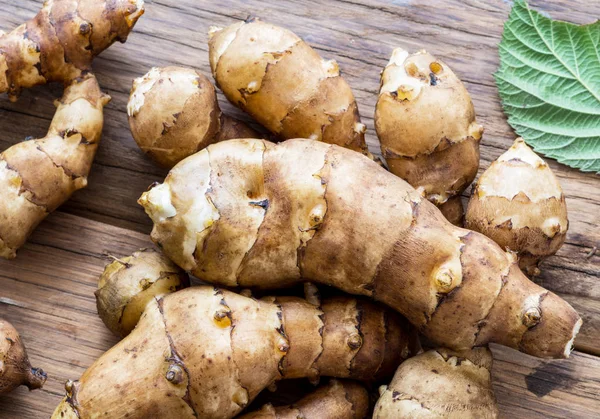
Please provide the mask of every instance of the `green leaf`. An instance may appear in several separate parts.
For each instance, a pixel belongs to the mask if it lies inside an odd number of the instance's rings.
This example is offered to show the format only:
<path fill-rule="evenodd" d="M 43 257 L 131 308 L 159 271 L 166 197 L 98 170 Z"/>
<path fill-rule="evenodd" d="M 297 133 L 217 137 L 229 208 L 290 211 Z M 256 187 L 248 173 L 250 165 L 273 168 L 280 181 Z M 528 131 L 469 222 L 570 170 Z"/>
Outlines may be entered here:
<path fill-rule="evenodd" d="M 495 76 L 501 99 L 510 124 L 523 139 L 537 151 L 562 163 L 586 171 L 600 172 L 600 22 L 581 26 L 548 18 L 529 8 L 525 0 L 516 0 L 505 26 L 499 50 L 501 64 Z"/>

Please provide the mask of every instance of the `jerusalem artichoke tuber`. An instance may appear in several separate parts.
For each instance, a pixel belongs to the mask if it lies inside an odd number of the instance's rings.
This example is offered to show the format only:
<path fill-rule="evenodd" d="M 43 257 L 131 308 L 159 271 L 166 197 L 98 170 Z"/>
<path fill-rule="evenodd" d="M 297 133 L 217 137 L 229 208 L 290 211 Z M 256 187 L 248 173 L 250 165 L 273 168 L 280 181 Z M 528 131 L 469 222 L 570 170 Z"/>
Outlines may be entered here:
<path fill-rule="evenodd" d="M 496 419 L 499 415 L 491 383 L 492 356 L 488 348 L 477 348 L 465 353 L 457 353 L 444 349 L 431 350 L 416 356 L 402 363 L 389 386 L 383 386 L 381 396 L 375 407 L 373 419 L 432 419 L 436 418 L 457 419 Z"/>
<path fill-rule="evenodd" d="M 124 339 L 96 361 L 83 375 L 79 381 L 67 383 L 67 396 L 56 409 L 53 419 L 101 417 L 120 418 L 230 418 L 236 415 L 264 389 L 279 379 L 328 376 L 369 380 L 390 375 L 401 360 L 409 356 L 413 341 L 404 319 L 369 302 L 347 297 L 335 297 L 315 306 L 300 298 L 288 297 L 273 297 L 257 300 L 207 286 L 186 289 L 156 299 L 148 305 L 136 328 Z"/>
<path fill-rule="evenodd" d="M 68 199 L 73 192 L 86 186 L 89 172 L 100 140 L 103 123 L 103 108 L 110 99 L 100 91 L 96 78 L 92 74 L 88 73 L 67 87 L 61 100 L 57 102 L 58 106 L 46 137 L 22 142 L 14 145 L 0 154 L 0 256 L 6 258 L 14 258 L 18 249 L 24 244 L 28 236 L 45 217 Z"/>
<path fill-rule="evenodd" d="M 44 384 L 47 377 L 43 370 L 36 368 L 32 368 L 29 362 L 26 351 L 18 333 L 11 324 L 4 320 L 0 319 L 0 394 L 9 392 L 21 385 L 25 385 L 31 390 L 41 388 Z"/>
<path fill-rule="evenodd" d="M 494 240 L 502 247 L 517 252 L 521 269 L 533 276 L 539 274 L 538 265 L 541 259 L 556 253 L 564 242 L 568 228 L 567 209 L 564 195 L 560 185 L 549 166 L 522 141 L 519 137 L 510 149 L 499 157 L 481 176 L 473 189 L 466 216 L 466 227 L 484 234 Z"/>
<path fill-rule="evenodd" d="M 462 83 L 447 65 L 424 51 L 411 54 L 400 48 L 395 48 L 388 64 L 382 73 L 380 93 L 375 112 L 375 125 L 383 153 L 391 172 L 404 179 L 440 208 L 446 217 L 456 225 L 462 225 L 463 211 L 459 195 L 475 178 L 479 165 L 479 143 L 484 129 L 477 123 L 470 96 Z"/>
<path fill-rule="evenodd" d="M 238 419 L 357 419 L 363 419 L 367 417 L 369 406 L 369 395 L 364 387 L 355 382 L 332 380 L 326 385 L 322 386 L 296 403 L 286 406 L 274 407 L 270 404 L 265 405 L 259 410 L 239 416 Z"/>
<path fill-rule="evenodd" d="M 161 254 L 152 249 L 142 249 L 131 256 L 120 259 L 116 259 L 106 267 L 101 277 L 95 294 L 96 298 L 98 313 L 106 326 L 115 334 L 123 337 L 129 334 L 138 322 L 147 304 L 156 297 L 162 295 L 176 291 L 189 286 L 189 278 L 186 273 Z"/>
<path fill-rule="evenodd" d="M 66 84 L 90 71 L 93 58 L 117 40 L 124 42 L 140 16 L 144 13 L 143 0 L 48 0 L 36 16 L 0 38 L 0 93 L 8 92 L 10 99 L 15 101 L 22 89 L 50 82 L 61 82 Z"/>
<path fill-rule="evenodd" d="M 582 321 L 570 305 L 554 294 L 529 281 L 520 271 L 512 256 L 485 236 L 449 225 L 437 209 L 404 181 L 388 172 L 366 157 L 334 145 L 298 139 L 276 145 L 262 140 L 232 140 L 213 145 L 175 165 L 163 183 L 143 194 L 139 201 L 154 222 L 152 238 L 175 263 L 205 281 L 228 286 L 276 288 L 306 280 L 334 286 L 352 294 L 367 295 L 390 306 L 405 316 L 424 334 L 439 345 L 461 350 L 496 342 L 539 357 L 567 357 Z"/>
<path fill-rule="evenodd" d="M 367 149 L 364 138 L 365 126 L 360 121 L 357 105 L 349 86 L 341 76 L 337 63 L 333 60 L 325 61 L 305 42 L 291 31 L 253 18 L 224 28 L 211 28 L 209 44 L 209 59 L 213 75 L 218 86 L 232 103 L 246 111 L 271 132 L 283 139 L 296 138 L 307 138 L 335 144 L 366 153 Z"/>
<path fill-rule="evenodd" d="M 260 138 L 259 134 L 244 123 L 221 113 L 213 85 L 205 76 L 195 70 L 181 67 L 152 68 L 145 76 L 134 80 L 128 104 L 129 125 L 134 139 L 140 148 L 159 164 L 164 167 L 171 168 L 179 161 L 215 142 L 238 138 Z"/>

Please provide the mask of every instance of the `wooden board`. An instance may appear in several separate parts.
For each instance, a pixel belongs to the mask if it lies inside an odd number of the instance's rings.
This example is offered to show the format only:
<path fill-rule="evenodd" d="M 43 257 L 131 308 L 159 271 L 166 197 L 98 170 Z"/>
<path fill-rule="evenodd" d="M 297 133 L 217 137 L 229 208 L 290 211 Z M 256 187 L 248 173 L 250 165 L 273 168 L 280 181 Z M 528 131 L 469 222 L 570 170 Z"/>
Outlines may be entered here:
<path fill-rule="evenodd" d="M 129 133 L 125 108 L 132 79 L 146 73 L 150 67 L 172 64 L 194 66 L 209 75 L 206 40 L 209 25 L 227 25 L 253 14 L 290 28 L 314 46 L 324 57 L 337 59 L 358 100 L 363 120 L 369 128 L 367 138 L 372 152 L 378 154 L 378 144 L 374 133 L 372 116 L 377 95 L 379 74 L 395 45 L 413 49 L 426 48 L 447 62 L 464 81 L 472 95 L 479 119 L 486 127 L 481 149 L 483 170 L 510 145 L 514 137 L 501 109 L 492 74 L 498 66 L 497 45 L 510 5 L 506 0 L 415 0 L 245 1 L 201 2 L 193 0 L 161 0 L 147 3 L 147 11 L 125 45 L 115 45 L 96 60 L 94 66 L 103 89 L 114 98 L 107 108 L 104 136 L 88 186 L 41 225 L 14 262 L 0 261 L 0 316 L 8 319 L 21 331 L 34 364 L 46 369 L 50 377 L 44 390 L 28 393 L 24 388 L 0 399 L 0 418 L 47 418 L 61 398 L 65 379 L 75 378 L 115 341 L 96 315 L 93 291 L 108 254 L 122 256 L 149 244 L 150 222 L 135 202 L 150 183 L 163 179 L 165 172 L 152 164 L 137 148 Z M 495 347 L 494 382 L 503 417 L 547 417 L 592 418 L 600 413 L 600 351 L 600 253 L 592 250 L 600 246 L 600 178 L 548 161 L 564 187 L 569 208 L 570 228 L 566 243 L 557 255 L 545 261 L 539 283 L 566 298 L 581 314 L 585 322 L 576 344 L 577 352 L 568 361 L 541 361 L 505 348 Z M 27 90 L 15 105 L 0 97 L 0 150 L 28 136 L 43 136 L 53 113 L 52 99 L 61 95 L 60 85 Z M 600 15 L 599 1 L 536 0 L 533 6 L 557 17 L 583 24 Z M 3 0 L 0 4 L 0 29 L 10 30 L 36 14 L 42 2 L 38 0 Z M 245 118 L 219 95 L 223 111 Z"/>

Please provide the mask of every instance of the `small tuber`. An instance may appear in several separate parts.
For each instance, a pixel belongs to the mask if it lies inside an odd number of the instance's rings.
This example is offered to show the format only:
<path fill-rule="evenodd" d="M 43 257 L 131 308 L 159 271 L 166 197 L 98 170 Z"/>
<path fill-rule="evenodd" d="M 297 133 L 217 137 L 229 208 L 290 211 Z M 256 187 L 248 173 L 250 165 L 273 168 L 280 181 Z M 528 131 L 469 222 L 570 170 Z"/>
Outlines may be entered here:
<path fill-rule="evenodd" d="M 102 356 L 84 373 L 79 381 L 66 383 L 67 394 L 54 413 L 53 419 L 100 417 L 115 418 L 195 418 L 228 419 L 238 414 L 264 389 L 281 379 L 327 376 L 367 381 L 389 377 L 400 362 L 411 354 L 414 337 L 405 321 L 390 311 L 363 300 L 347 297 L 326 298 L 318 307 L 297 297 L 270 297 L 258 300 L 208 286 L 197 286 L 156 298 L 148 305 L 137 326 L 129 335 Z"/>
<path fill-rule="evenodd" d="M 10 392 L 21 385 L 25 385 L 31 390 L 41 388 L 44 384 L 47 377 L 43 370 L 36 368 L 32 368 L 29 362 L 25 348 L 18 333 L 11 324 L 4 320 L 0 319 L 0 394 Z"/>
<path fill-rule="evenodd" d="M 454 419 L 497 419 L 499 414 L 491 382 L 492 357 L 489 349 L 482 347 L 462 353 L 458 353 L 444 349 L 431 350 L 404 361 L 398 369 L 390 385 L 380 388 L 381 395 L 375 407 L 373 419 L 437 419 L 441 418 Z"/>
<path fill-rule="evenodd" d="M 548 165 L 526 145 L 522 139 L 518 138 L 509 150 L 500 156 L 480 177 L 473 189 L 466 215 L 466 227 L 484 234 L 494 240 L 502 247 L 518 253 L 520 267 L 531 276 L 539 274 L 538 264 L 543 258 L 555 254 L 564 243 L 568 227 L 567 209 L 564 194 L 557 179 Z"/>
<path fill-rule="evenodd" d="M 360 122 L 357 104 L 348 84 L 341 76 L 338 64 L 332 60 L 324 60 L 305 42 L 289 30 L 252 18 L 224 28 L 211 28 L 209 35 L 209 59 L 214 79 L 230 102 L 248 112 L 261 124 L 281 139 L 306 138 L 339 145 L 364 153 L 368 152 L 364 137 L 366 126 Z"/>
<path fill-rule="evenodd" d="M 152 249 L 143 249 L 130 256 L 115 260 L 107 266 L 102 274 L 95 294 L 96 298 L 98 313 L 104 323 L 115 335 L 123 337 L 129 334 L 138 322 L 147 304 L 158 296 L 174 292 L 189 286 L 189 277 L 185 272 L 160 253 Z"/>
<path fill-rule="evenodd" d="M 369 396 L 365 388 L 356 382 L 332 379 L 328 384 L 324 385 L 292 405 L 275 407 L 271 404 L 267 404 L 257 411 L 238 416 L 238 419 L 360 419 L 367 418 L 369 407 Z"/>
<path fill-rule="evenodd" d="M 161 166 L 171 168 L 179 161 L 215 142 L 238 138 L 260 138 L 261 136 L 243 122 L 221 113 L 213 85 L 207 78 L 196 70 L 180 67 L 167 67 L 163 68 L 153 68 L 145 75 L 134 81 L 127 108 L 131 133 L 139 147 Z"/>
<path fill-rule="evenodd" d="M 263 140 L 232 140 L 212 145 L 175 166 L 164 181 L 142 195 L 139 201 L 154 222 L 152 238 L 175 263 L 205 281 L 226 286 L 277 288 L 304 281 L 334 286 L 349 293 L 369 296 L 397 310 L 437 345 L 462 351 L 494 342 L 540 357 L 567 357 L 572 349 L 572 344 L 582 321 L 572 307 L 558 296 L 529 281 L 519 269 L 513 256 L 484 235 L 456 227 L 447 222 L 437 208 L 406 183 L 363 155 L 337 146 L 309 140 L 295 139 L 275 145 Z"/>
<path fill-rule="evenodd" d="M 453 224 L 462 225 L 463 213 L 460 194 L 475 178 L 479 165 L 479 143 L 484 129 L 476 122 L 476 117 L 470 96 L 463 84 L 446 64 L 424 51 L 411 54 L 400 48 L 396 48 L 382 73 L 380 93 L 375 112 L 375 125 L 382 152 L 391 172 L 404 179 L 440 208 L 444 214 Z"/>

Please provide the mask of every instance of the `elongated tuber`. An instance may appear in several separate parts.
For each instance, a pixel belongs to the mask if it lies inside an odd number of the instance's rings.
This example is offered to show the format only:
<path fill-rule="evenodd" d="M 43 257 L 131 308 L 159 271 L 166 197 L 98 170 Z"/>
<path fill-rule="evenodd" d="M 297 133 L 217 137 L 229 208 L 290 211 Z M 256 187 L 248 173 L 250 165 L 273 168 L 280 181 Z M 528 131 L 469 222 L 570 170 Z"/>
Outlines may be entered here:
<path fill-rule="evenodd" d="M 47 377 L 43 370 L 38 368 L 32 368 L 29 362 L 25 348 L 18 333 L 11 324 L 4 320 L 0 319 L 0 394 L 10 392 L 21 385 L 25 385 L 31 390 L 41 388 L 44 384 Z"/>
<path fill-rule="evenodd" d="M 98 313 L 106 326 L 115 334 L 123 337 L 129 334 L 138 322 L 147 304 L 158 296 L 174 292 L 189 286 L 189 278 L 185 272 L 178 267 L 162 254 L 152 249 L 143 249 L 130 256 L 120 259 L 116 259 L 106 267 L 100 278 L 97 291 L 95 293 Z"/>
<path fill-rule="evenodd" d="M 258 300 L 208 286 L 185 289 L 156 299 L 148 305 L 137 327 L 123 340 L 97 360 L 83 375 L 79 381 L 67 383 L 67 396 L 56 409 L 53 418 L 125 417 L 130 418 L 230 418 L 236 415 L 264 389 L 280 379 L 326 376 L 370 380 L 390 375 L 401 360 L 409 356 L 412 343 L 404 319 L 369 302 L 347 297 L 334 297 L 316 306 L 300 298 L 288 297 L 274 297 Z"/>
<path fill-rule="evenodd" d="M 179 161 L 215 142 L 238 138 L 260 138 L 259 134 L 244 123 L 221 113 L 213 85 L 205 76 L 195 70 L 181 67 L 152 68 L 145 76 L 134 80 L 127 108 L 132 135 L 139 147 L 161 166 L 171 168 Z"/>
<path fill-rule="evenodd" d="M 286 406 L 274 407 L 270 404 L 265 405 L 259 410 L 239 416 L 239 419 L 362 419 L 367 417 L 369 406 L 369 395 L 364 387 L 355 382 L 332 380 L 327 384 L 322 386 L 296 403 Z"/>
<path fill-rule="evenodd" d="M 462 351 L 495 342 L 540 357 L 567 357 L 582 321 L 570 305 L 554 294 L 531 282 L 520 271 L 512 255 L 481 234 L 456 227 L 447 222 L 436 208 L 403 180 L 391 174 L 366 157 L 337 146 L 306 140 L 291 140 L 277 145 L 261 140 L 232 140 L 213 145 L 175 165 L 163 183 L 143 194 L 139 201 L 154 222 L 152 238 L 175 263 L 205 281 L 228 286 L 275 288 L 305 280 L 334 286 L 352 294 L 367 295 L 390 306 L 405 316 L 424 334 L 439 345 Z"/>
<path fill-rule="evenodd" d="M 232 103 L 246 111 L 265 127 L 281 139 L 306 138 L 335 144 L 366 153 L 367 149 L 364 138 L 365 126 L 360 121 L 357 104 L 348 84 L 341 76 L 337 62 L 323 60 L 309 45 L 291 31 L 253 18 L 224 28 L 211 28 L 209 44 L 209 59 L 213 75 L 218 86 Z"/>
<path fill-rule="evenodd" d="M 0 256 L 6 258 L 14 258 L 18 250 L 38 224 L 50 213 L 65 202 L 75 191 L 87 186 L 87 178 L 100 140 L 103 124 L 103 108 L 111 98 L 101 92 L 95 77 L 88 73 L 67 87 L 62 98 L 57 103 L 57 110 L 51 124 L 47 135 L 43 138 L 21 142 L 0 153 Z"/>
<path fill-rule="evenodd" d="M 375 407 L 373 419 L 432 419 L 436 418 L 459 419 L 496 419 L 499 415 L 491 382 L 492 356 L 488 348 L 478 348 L 464 353 L 458 353 L 444 349 L 431 350 L 416 356 L 402 363 L 398 369 L 390 385 L 381 389 L 382 394 Z"/>
<path fill-rule="evenodd" d="M 533 276 L 539 274 L 538 264 L 543 258 L 555 254 L 564 242 L 568 228 L 567 209 L 564 195 L 560 185 L 549 166 L 524 143 L 519 137 L 509 150 L 500 156 L 482 175 L 473 189 L 466 216 L 466 224 L 467 228 L 483 233 L 498 243 L 502 247 L 517 252 L 521 269 Z"/>
<path fill-rule="evenodd" d="M 404 179 L 440 208 L 446 217 L 455 224 L 462 225 L 463 211 L 459 195 L 475 178 L 479 165 L 479 143 L 484 129 L 476 122 L 476 116 L 470 96 L 462 83 L 447 65 L 424 51 L 411 54 L 400 48 L 395 48 L 388 64 L 382 73 L 380 93 L 375 112 L 375 126 L 381 145 L 381 150 L 391 172 Z"/>
<path fill-rule="evenodd" d="M 0 37 L 0 93 L 8 92 L 10 99 L 15 101 L 22 89 L 50 82 L 61 82 L 66 84 L 90 71 L 93 58 L 118 40 L 124 42 L 140 16 L 144 13 L 143 0 L 47 0 L 40 12 L 35 17 L 11 32 Z"/>

